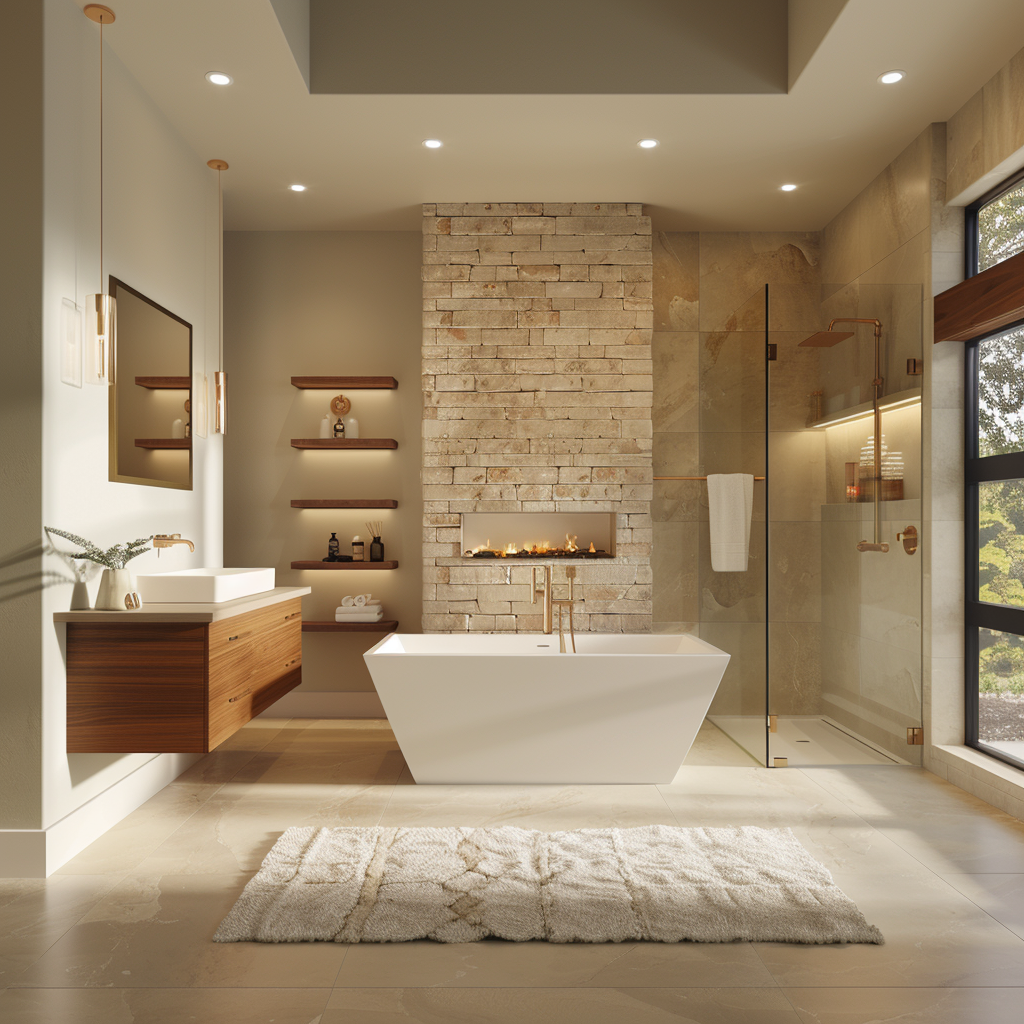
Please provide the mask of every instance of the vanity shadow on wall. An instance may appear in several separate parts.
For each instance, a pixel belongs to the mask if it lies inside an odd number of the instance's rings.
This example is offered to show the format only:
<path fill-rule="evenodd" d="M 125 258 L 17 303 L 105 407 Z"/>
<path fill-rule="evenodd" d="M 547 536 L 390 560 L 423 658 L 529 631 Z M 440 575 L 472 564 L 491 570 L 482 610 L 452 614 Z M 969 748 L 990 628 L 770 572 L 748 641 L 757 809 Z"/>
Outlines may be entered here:
<path fill-rule="evenodd" d="M 114 381 L 109 390 L 109 477 L 110 481 L 192 490 L 192 325 L 118 279 L 110 277 L 110 292 L 117 304 Z"/>

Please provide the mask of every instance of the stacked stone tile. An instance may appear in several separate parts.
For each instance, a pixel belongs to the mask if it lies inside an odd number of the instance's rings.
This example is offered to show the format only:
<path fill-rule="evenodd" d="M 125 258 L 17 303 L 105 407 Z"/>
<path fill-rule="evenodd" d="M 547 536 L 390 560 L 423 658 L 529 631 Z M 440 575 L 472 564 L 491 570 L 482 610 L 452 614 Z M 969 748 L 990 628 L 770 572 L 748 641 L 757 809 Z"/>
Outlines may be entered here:
<path fill-rule="evenodd" d="M 423 363 L 424 631 L 535 631 L 541 629 L 540 605 L 530 605 L 530 563 L 510 561 L 476 562 L 461 556 L 460 525 L 463 512 L 611 512 L 616 514 L 616 558 L 576 563 L 577 631 L 646 632 L 651 629 L 652 267 L 651 223 L 638 204 L 426 204 L 423 209 Z M 555 597 L 563 596 L 564 571 L 555 565 Z"/>

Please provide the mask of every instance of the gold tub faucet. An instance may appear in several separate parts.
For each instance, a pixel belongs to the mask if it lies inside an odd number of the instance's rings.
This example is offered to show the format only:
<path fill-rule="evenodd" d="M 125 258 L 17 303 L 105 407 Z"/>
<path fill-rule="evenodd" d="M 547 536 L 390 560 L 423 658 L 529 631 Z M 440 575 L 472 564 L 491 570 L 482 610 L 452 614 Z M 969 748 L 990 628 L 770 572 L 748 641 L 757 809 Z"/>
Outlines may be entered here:
<path fill-rule="evenodd" d="M 535 605 L 539 594 L 543 601 L 543 632 L 550 635 L 553 631 L 553 609 L 557 607 L 558 611 L 560 646 L 560 653 L 568 653 L 563 626 L 563 611 L 568 609 L 568 625 L 572 648 L 572 652 L 576 654 L 573 615 L 575 566 L 566 566 L 566 575 L 569 591 L 567 600 L 554 600 L 552 595 L 553 583 L 551 566 L 546 564 L 541 567 L 543 573 L 541 589 L 537 588 L 537 566 L 531 567 L 531 603 Z"/>

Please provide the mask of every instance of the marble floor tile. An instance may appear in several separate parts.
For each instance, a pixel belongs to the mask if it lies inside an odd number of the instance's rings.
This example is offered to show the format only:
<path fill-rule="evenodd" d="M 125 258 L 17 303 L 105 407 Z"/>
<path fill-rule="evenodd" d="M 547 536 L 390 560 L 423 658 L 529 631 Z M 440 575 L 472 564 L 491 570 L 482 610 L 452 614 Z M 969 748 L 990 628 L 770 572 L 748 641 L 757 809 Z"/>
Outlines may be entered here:
<path fill-rule="evenodd" d="M 535 1024 L 726 1024 L 800 1024 L 800 1019 L 785 996 L 776 988 L 681 989 L 677 988 L 631 989 L 506 989 L 438 988 L 416 989 L 336 989 L 319 1024 L 522 1024 L 525 1020 Z"/>
<path fill-rule="evenodd" d="M 992 917 L 1018 936 L 1024 938 L 1024 873 L 989 873 L 985 874 L 945 874 L 944 879 Z"/>
<path fill-rule="evenodd" d="M 1016 1024 L 1020 1021 L 1024 988 L 862 988 L 797 989 L 788 988 L 783 991 L 799 1014 L 803 1024 L 981 1024 Z"/>
<path fill-rule="evenodd" d="M 863 872 L 833 872 L 835 881 L 885 937 L 884 946 L 859 945 L 798 947 L 775 943 L 754 945 L 776 982 L 785 987 L 986 987 L 1019 986 L 1024 978 L 1024 941 L 996 922 L 955 889 L 926 870 L 897 877 L 882 868 L 873 875 Z"/>
<path fill-rule="evenodd" d="M 272 1021 L 288 1024 L 439 1024 L 701 1022 L 708 1024 L 863 1024 L 892 1021 L 949 1024 L 1016 1022 L 1024 990 L 1024 824 L 918 768 L 767 769 L 756 766 L 723 732 L 706 722 L 671 786 L 416 786 L 386 722 L 256 720 L 50 878 L 0 882 L 0 1021 L 107 1024 Z M 886 945 L 680 944 L 409 943 L 384 945 L 212 943 L 213 932 L 280 833 L 293 825 L 377 825 L 502 825 L 549 829 L 666 824 L 789 828 L 886 938 Z"/>
<path fill-rule="evenodd" d="M 845 802 L 869 824 L 939 874 L 986 873 L 1018 873 L 1024 863 L 1024 822 L 997 810 L 979 799 L 923 770 L 903 769 L 871 768 L 807 769 L 808 776 Z"/>
<path fill-rule="evenodd" d="M 25 970 L 103 898 L 116 884 L 117 879 L 109 875 L 65 875 L 48 879 L 0 880 L 0 986 L 15 984 Z"/>
<path fill-rule="evenodd" d="M 310 1024 L 318 1020 L 330 996 L 331 988 L 171 989 L 104 988 L 100 989 L 9 989 L 0 996 L 0 1018 L 7 1024 L 166 1024 Z"/>
<path fill-rule="evenodd" d="M 121 877 L 133 869 L 181 826 L 198 810 L 215 795 L 220 786 L 194 781 L 188 782 L 176 781 L 166 787 L 108 831 L 58 870 L 57 874 L 106 874 Z"/>
<path fill-rule="evenodd" d="M 626 827 L 644 824 L 675 824 L 674 817 L 655 785 L 636 785 L 500 786 L 496 785 L 464 786 L 433 785 L 428 787 L 396 787 L 379 823 L 383 826 L 489 826 L 512 825 L 527 829 L 560 830 L 583 828 Z"/>
<path fill-rule="evenodd" d="M 704 721 L 684 762 L 684 766 L 756 767 L 759 763 L 745 750 L 736 743 L 720 729 L 709 721 Z"/>
<path fill-rule="evenodd" d="M 631 988 L 732 986 L 737 987 L 773 986 L 774 981 L 750 943 L 740 942 L 716 944 L 685 943 L 673 944 L 649 943 L 550 944 L 541 942 L 509 942 L 486 940 L 478 943 L 446 944 L 423 941 L 397 944 L 359 944 L 350 947 L 336 982 L 337 987 L 386 987 L 565 988 L 572 987 Z"/>
<path fill-rule="evenodd" d="M 332 987 L 348 948 L 332 943 L 270 944 L 252 943 L 213 943 L 212 935 L 237 898 L 248 878 L 243 874 L 222 875 L 133 876 L 120 883 L 20 976 L 18 986 L 37 988 L 281 988 Z"/>
<path fill-rule="evenodd" d="M 139 872 L 151 874 L 217 874 L 255 871 L 283 831 L 290 827 L 313 825 L 327 827 L 360 826 L 366 827 L 378 824 L 391 796 L 393 785 L 337 784 L 258 782 L 211 800 L 204 808 L 170 836 L 139 865 Z"/>

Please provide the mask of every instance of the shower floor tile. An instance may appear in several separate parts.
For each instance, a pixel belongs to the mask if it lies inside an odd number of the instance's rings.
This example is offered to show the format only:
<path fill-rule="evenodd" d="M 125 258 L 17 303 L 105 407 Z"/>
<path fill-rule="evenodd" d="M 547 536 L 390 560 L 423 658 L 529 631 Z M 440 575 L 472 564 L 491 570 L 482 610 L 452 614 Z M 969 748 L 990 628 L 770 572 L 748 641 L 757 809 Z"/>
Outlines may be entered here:
<path fill-rule="evenodd" d="M 777 720 L 777 732 L 770 734 L 770 757 L 788 757 L 788 767 L 840 765 L 897 765 L 906 763 L 875 748 L 821 716 L 779 716 Z M 765 719 L 760 716 L 715 716 L 709 719 L 728 736 L 758 759 L 763 756 L 765 745 Z"/>

